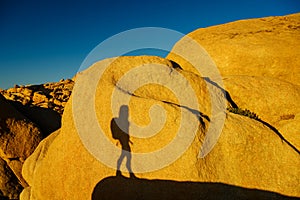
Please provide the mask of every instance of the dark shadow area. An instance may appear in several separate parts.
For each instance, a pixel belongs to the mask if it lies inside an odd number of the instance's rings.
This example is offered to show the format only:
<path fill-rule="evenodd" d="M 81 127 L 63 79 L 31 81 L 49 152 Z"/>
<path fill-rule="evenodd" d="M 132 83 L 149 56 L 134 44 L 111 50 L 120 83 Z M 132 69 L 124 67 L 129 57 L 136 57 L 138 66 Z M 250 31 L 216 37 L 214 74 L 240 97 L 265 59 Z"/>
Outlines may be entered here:
<path fill-rule="evenodd" d="M 201 199 L 210 200 L 226 199 L 231 200 L 248 200 L 252 199 L 269 200 L 287 200 L 298 199 L 300 198 L 286 196 L 273 192 L 255 189 L 251 189 L 220 183 L 189 182 L 182 182 L 167 180 L 163 180 L 133 179 L 118 176 L 116 177 L 108 177 L 100 181 L 95 187 L 92 194 L 92 200 L 156 200 L 160 199 L 167 200 L 203 200 Z"/>
<path fill-rule="evenodd" d="M 1 192 L 0 195 L 0 199 L 3 200 L 10 200 L 8 197 L 2 196 Z"/>
<path fill-rule="evenodd" d="M 42 132 L 44 138 L 45 137 L 46 137 L 53 132 L 57 130 L 61 127 L 61 116 L 55 111 L 49 108 L 42 108 L 37 106 L 29 105 L 23 105 L 22 103 L 15 101 L 8 100 L 9 103 L 16 109 L 26 117 L 39 126 Z"/>
<path fill-rule="evenodd" d="M 112 136 L 115 139 L 121 144 L 121 148 L 122 148 L 120 157 L 117 161 L 117 168 L 116 175 L 118 176 L 122 176 L 122 174 L 120 168 L 123 161 L 126 157 L 126 166 L 131 178 L 135 178 L 135 176 L 132 170 L 131 165 L 131 158 L 132 158 L 131 154 L 131 150 L 130 143 L 133 144 L 130 140 L 129 131 L 129 124 L 128 117 L 129 113 L 128 106 L 122 105 L 120 108 L 119 113 L 119 117 L 117 118 L 113 118 L 110 125 Z"/>
<path fill-rule="evenodd" d="M 231 107 L 235 108 L 239 108 L 238 107 L 231 97 L 229 93 L 224 89 L 221 87 L 216 83 L 211 80 L 207 77 L 204 77 L 204 79 L 206 82 L 211 84 L 221 90 L 224 95 L 229 103 L 230 103 Z"/>
<path fill-rule="evenodd" d="M 179 69 L 183 70 L 180 65 L 176 62 L 171 60 L 169 60 L 171 63 L 173 68 L 175 69 Z"/>
<path fill-rule="evenodd" d="M 42 84 L 38 85 L 33 85 L 27 86 L 27 88 L 33 91 L 41 91 L 43 95 L 44 94 L 47 98 L 51 98 L 50 92 L 51 94 L 52 90 L 51 89 L 45 88 L 46 87 Z"/>

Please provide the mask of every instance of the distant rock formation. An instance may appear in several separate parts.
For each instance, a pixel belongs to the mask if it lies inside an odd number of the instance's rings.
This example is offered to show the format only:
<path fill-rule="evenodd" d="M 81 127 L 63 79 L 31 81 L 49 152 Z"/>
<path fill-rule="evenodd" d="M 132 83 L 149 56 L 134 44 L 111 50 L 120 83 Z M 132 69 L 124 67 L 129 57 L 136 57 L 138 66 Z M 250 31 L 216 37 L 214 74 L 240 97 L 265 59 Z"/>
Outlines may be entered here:
<path fill-rule="evenodd" d="M 61 116 L 63 112 L 65 106 L 71 94 L 74 83 L 74 81 L 70 79 L 63 79 L 58 82 L 41 84 L 41 85 L 16 86 L 7 90 L 0 90 L 0 94 L 2 94 L 16 109 L 35 123 L 39 125 L 45 137 L 61 127 Z"/>
<path fill-rule="evenodd" d="M 16 85 L 12 88 L 5 90 L 0 90 L 0 93 L 7 99 L 13 101 L 19 102 L 23 105 L 37 106 L 43 108 L 49 108 L 57 112 L 62 116 L 63 109 L 71 94 L 74 83 L 73 79 L 67 79 L 65 80 L 63 79 L 58 82 L 48 83 L 37 85 L 32 85 L 22 86 Z"/>

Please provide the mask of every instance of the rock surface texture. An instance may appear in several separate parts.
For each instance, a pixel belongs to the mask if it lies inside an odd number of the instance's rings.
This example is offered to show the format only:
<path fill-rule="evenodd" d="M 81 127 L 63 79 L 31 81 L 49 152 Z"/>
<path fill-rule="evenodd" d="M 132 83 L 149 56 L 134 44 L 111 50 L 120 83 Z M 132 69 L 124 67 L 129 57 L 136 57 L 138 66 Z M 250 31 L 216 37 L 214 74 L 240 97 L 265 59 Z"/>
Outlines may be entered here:
<path fill-rule="evenodd" d="M 24 116 L 8 103 L 6 99 L 0 94 L 0 142 L 0 194 L 3 198 L 6 197 L 12 199 L 17 199 L 22 187 L 26 187 L 27 185 L 21 174 L 22 166 L 25 160 L 34 150 L 42 139 L 42 135 L 40 130 L 37 125 L 32 122 Z"/>
<path fill-rule="evenodd" d="M 300 47 L 300 14 L 290 16 L 245 20 L 208 28 L 196 30 L 189 35 L 202 45 L 215 61 L 223 78 L 225 89 L 212 83 L 195 71 L 189 63 L 174 53 L 177 47 L 189 52 L 189 45 L 182 40 L 177 43 L 167 59 L 152 56 L 120 57 L 116 59 L 107 59 L 96 63 L 86 70 L 77 75 L 71 98 L 66 105 L 62 120 L 62 128 L 42 141 L 32 155 L 25 161 L 22 173 L 29 186 L 24 189 L 21 195 L 21 200 L 64 199 L 233 199 L 291 199 L 300 197 L 299 109 Z M 221 135 L 211 152 L 204 159 L 198 156 L 209 130 L 214 124 L 214 118 L 211 91 L 215 94 L 214 98 L 220 100 L 226 95 L 228 106 L 237 110 L 248 109 L 258 115 L 259 120 L 227 111 Z M 117 117 L 122 108 L 117 106 L 128 97 L 129 136 L 112 136 L 111 120 Z M 179 97 L 188 94 L 192 88 L 198 102 L 196 107 L 187 106 Z M 116 171 L 118 161 L 122 148 L 130 151 L 121 165 L 121 172 Z M 143 73 L 129 77 L 140 67 Z M 186 140 L 193 136 L 189 145 L 185 148 Z M 172 88 L 167 85 L 173 80 L 176 82 Z M 153 157 L 149 156 L 153 152 L 160 152 Z M 142 84 L 144 80 L 150 80 L 149 84 Z M 144 86 L 135 88 L 136 83 Z M 147 125 L 155 124 L 147 130 Z M 181 68 L 174 66 L 175 61 Z M 166 83 L 160 85 L 152 82 Z M 37 94 L 36 101 L 41 98 Z M 91 110 L 90 116 L 85 114 Z M 95 95 L 89 97 L 90 92 Z M 111 109 L 117 107 L 116 111 Z"/>
<path fill-rule="evenodd" d="M 188 34 L 188 36 L 197 41 L 209 54 L 213 59 L 218 67 L 222 76 L 235 75 L 260 76 L 276 78 L 299 86 L 300 72 L 299 73 L 300 57 L 300 53 L 299 49 L 300 43 L 300 14 L 287 15 L 289 16 L 260 18 L 261 19 L 244 20 L 233 22 L 227 24 L 198 29 Z M 174 55 L 170 54 L 167 58 L 176 61 L 184 70 L 190 70 L 188 65 L 182 60 L 178 58 Z M 180 40 L 173 48 L 183 48 L 189 52 L 189 45 L 184 43 L 184 40 Z"/>
<path fill-rule="evenodd" d="M 289 16 L 263 18 L 250 20 L 244 20 L 197 30 L 187 35 L 198 42 L 208 53 L 215 62 L 223 78 L 225 89 L 238 107 L 251 110 L 267 123 L 276 129 L 294 145 L 299 149 L 300 138 L 299 127 L 295 124 L 299 121 L 300 107 L 300 88 L 299 84 L 300 76 L 300 14 L 287 15 Z M 183 69 L 187 71 L 193 71 L 193 68 L 182 58 L 172 53 L 166 57 L 180 64 Z M 189 46 L 183 38 L 174 46 L 173 51 L 177 49 L 181 51 L 189 52 Z"/>

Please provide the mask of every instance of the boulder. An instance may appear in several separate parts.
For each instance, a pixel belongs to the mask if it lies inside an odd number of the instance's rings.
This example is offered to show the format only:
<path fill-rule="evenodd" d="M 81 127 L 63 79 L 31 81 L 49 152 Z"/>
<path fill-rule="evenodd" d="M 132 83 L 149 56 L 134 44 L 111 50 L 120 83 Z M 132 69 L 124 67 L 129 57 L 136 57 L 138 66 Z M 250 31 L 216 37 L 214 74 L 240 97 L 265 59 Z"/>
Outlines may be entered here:
<path fill-rule="evenodd" d="M 27 185 L 26 181 L 22 178 L 21 172 L 22 166 L 25 160 L 34 150 L 42 139 L 42 135 L 40 129 L 33 123 L 27 118 L 17 111 L 14 107 L 10 105 L 4 97 L 0 94 L 0 145 L 1 171 L 2 182 L 0 190 L 1 190 L 3 194 L 10 198 L 15 198 L 20 190 L 21 186 L 26 187 Z M 7 191 L 11 191 L 8 194 Z"/>
<path fill-rule="evenodd" d="M 18 199 L 19 195 L 19 194 L 22 190 L 22 186 L 20 185 L 19 181 L 13 172 L 4 160 L 0 158 L 0 199 Z"/>
<path fill-rule="evenodd" d="M 300 197 L 300 168 L 300 154 L 286 142 L 273 130 L 259 121 L 227 112 L 222 131 L 212 151 L 204 159 L 198 156 L 211 127 L 214 127 L 214 112 L 212 112 L 212 97 L 208 91 L 213 91 L 217 100 L 221 100 L 224 94 L 222 88 L 210 84 L 197 74 L 178 68 L 174 69 L 172 62 L 166 59 L 148 56 L 139 57 L 120 57 L 116 59 L 107 59 L 96 63 L 76 76 L 76 83 L 71 99 L 67 104 L 63 115 L 60 133 L 56 133 L 45 139 L 25 162 L 22 174 L 30 185 L 22 193 L 21 200 L 56 199 L 133 199 L 152 199 L 156 197 L 164 199 L 185 199 L 186 197 L 215 199 L 222 197 L 230 199 L 252 198 L 263 199 L 288 199 L 292 197 Z M 122 116 L 126 118 L 125 128 L 129 129 L 129 136 L 113 136 L 112 120 L 118 121 Z M 195 96 L 198 106 L 186 106 Z M 120 163 L 122 156 L 127 157 L 127 162 Z M 122 114 L 124 100 L 129 99 Z M 127 153 L 121 153 L 121 149 L 127 149 Z M 91 110 L 90 115 L 86 115 L 86 110 Z M 144 80 L 151 80 L 148 85 Z M 174 193 L 177 188 L 180 192 Z M 117 169 L 121 163 L 120 171 Z"/>
<path fill-rule="evenodd" d="M 42 92 L 35 92 L 33 96 L 33 100 L 35 103 L 36 104 L 45 103 L 43 102 L 48 102 L 48 98 L 43 94 L 40 93 Z"/>
<path fill-rule="evenodd" d="M 26 180 L 29 185 L 28 187 L 24 188 L 24 189 L 21 194 L 20 198 L 23 199 L 31 199 L 31 198 L 35 199 L 36 198 L 32 195 L 31 194 L 31 185 L 33 184 L 35 175 L 33 174 L 36 168 L 37 169 L 38 167 L 40 162 L 39 162 L 41 158 L 45 157 L 48 151 L 48 149 L 50 145 L 60 132 L 60 130 L 58 130 L 56 131 L 43 140 L 42 140 L 38 146 L 35 150 L 33 154 L 27 159 L 26 163 L 26 167 L 23 168 L 23 174 L 27 177 Z"/>
<path fill-rule="evenodd" d="M 299 86 L 300 73 L 299 69 L 300 61 L 300 13 L 278 17 L 271 17 L 236 21 L 229 23 L 205 28 L 201 28 L 189 33 L 187 37 L 192 38 L 204 48 L 216 63 L 222 76 L 236 75 L 259 76 L 276 78 Z M 188 41 L 183 38 L 178 42 L 175 45 L 167 58 L 176 62 L 184 69 L 189 71 L 193 69 L 184 59 L 174 53 L 177 49 L 181 48 L 184 52 L 192 54 Z"/>

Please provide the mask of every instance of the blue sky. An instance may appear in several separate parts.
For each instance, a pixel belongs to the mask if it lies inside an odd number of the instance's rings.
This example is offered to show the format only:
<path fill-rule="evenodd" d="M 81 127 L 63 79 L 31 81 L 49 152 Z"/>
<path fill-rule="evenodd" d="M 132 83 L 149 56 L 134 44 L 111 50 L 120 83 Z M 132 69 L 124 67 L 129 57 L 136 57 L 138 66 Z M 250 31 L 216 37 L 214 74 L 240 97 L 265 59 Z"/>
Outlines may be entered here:
<path fill-rule="evenodd" d="M 193 0 L 180 0 L 162 0 L 148 1 L 136 0 L 132 1 L 110 0 L 91 1 L 55 0 L 0 0 L 0 88 L 9 88 L 15 84 L 24 85 L 58 81 L 63 78 L 72 78 L 78 70 L 84 59 L 92 49 L 104 40 L 120 32 L 139 27 L 162 27 L 172 29 L 186 34 L 198 28 L 220 24 L 241 19 L 264 17 L 290 14 L 300 12 L 300 0 L 253 0 L 249 1 L 237 0 L 213 0 L 207 1 Z"/>

